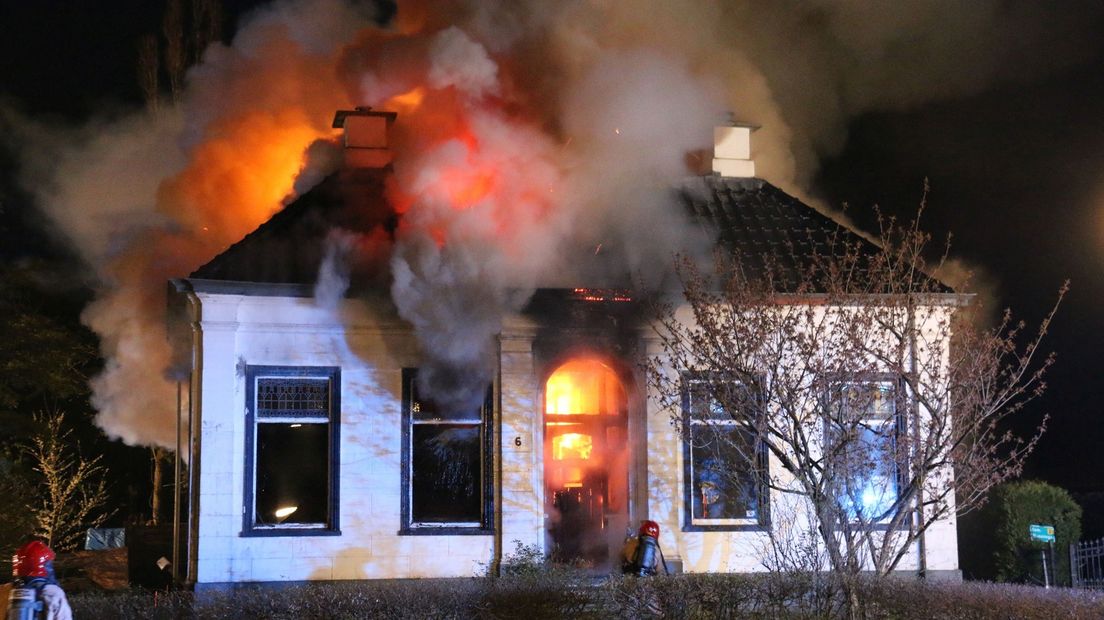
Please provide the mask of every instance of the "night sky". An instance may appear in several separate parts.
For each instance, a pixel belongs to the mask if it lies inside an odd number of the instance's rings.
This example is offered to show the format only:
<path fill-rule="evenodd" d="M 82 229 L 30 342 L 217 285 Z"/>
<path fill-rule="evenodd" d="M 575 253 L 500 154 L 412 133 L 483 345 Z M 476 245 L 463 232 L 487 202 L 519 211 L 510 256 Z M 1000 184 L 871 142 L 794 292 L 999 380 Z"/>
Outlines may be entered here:
<path fill-rule="evenodd" d="M 1019 420 L 1022 428 L 1049 412 L 1049 428 L 1025 473 L 1077 490 L 1104 489 L 1104 425 L 1101 418 L 1104 383 L 1099 380 L 1104 367 L 1099 353 L 1104 345 L 1104 276 L 1104 177 L 1104 125 L 1099 114 L 1104 102 L 1104 58 L 1098 49 L 1090 62 L 1034 83 L 996 89 L 971 98 L 930 105 L 907 113 L 866 115 L 851 122 L 847 147 L 837 155 L 826 158 L 818 189 L 835 204 L 848 203 L 854 212 L 877 203 L 890 213 L 912 215 L 927 177 L 931 187 L 925 219 L 926 227 L 938 236 L 952 232 L 953 254 L 976 267 L 994 287 L 998 309 L 1009 308 L 1033 324 L 1049 309 L 1063 280 L 1070 279 L 1071 288 L 1043 348 L 1057 352 L 1057 362 L 1049 378 L 1047 393 Z"/>
<path fill-rule="evenodd" d="M 1073 286 L 1044 347 L 1059 354 L 1046 395 L 1024 414 L 1020 425 L 1027 428 L 1044 413 L 1052 415 L 1049 430 L 1030 462 L 1028 474 L 1077 490 L 1104 490 L 1104 425 L 1101 420 L 1104 331 L 1104 277 L 1104 175 L 1104 36 L 1096 49 L 1086 50 L 1077 62 L 1027 79 L 999 81 L 972 96 L 947 98 L 890 112 L 867 112 L 850 119 L 842 148 L 820 153 L 820 170 L 809 190 L 832 205 L 848 204 L 850 217 L 869 227 L 874 203 L 889 213 L 909 217 L 914 213 L 926 178 L 931 186 L 924 224 L 938 237 L 954 231 L 954 255 L 977 267 L 996 292 L 994 306 L 1009 306 L 1020 316 L 1034 323 L 1048 310 L 1061 283 L 1068 278 Z M 162 3 L 133 0 L 105 2 L 40 0 L 35 2 L 1 0 L 0 5 L 0 104 L 41 120 L 55 118 L 71 123 L 141 104 L 135 77 L 136 40 L 143 34 L 159 30 Z M 65 243 L 56 243 L 31 202 L 12 188 L 13 156 L 0 154 L 3 223 L 0 256 L 9 261 L 28 255 L 63 256 Z M 257 2 L 225 2 L 228 30 L 237 16 Z"/>

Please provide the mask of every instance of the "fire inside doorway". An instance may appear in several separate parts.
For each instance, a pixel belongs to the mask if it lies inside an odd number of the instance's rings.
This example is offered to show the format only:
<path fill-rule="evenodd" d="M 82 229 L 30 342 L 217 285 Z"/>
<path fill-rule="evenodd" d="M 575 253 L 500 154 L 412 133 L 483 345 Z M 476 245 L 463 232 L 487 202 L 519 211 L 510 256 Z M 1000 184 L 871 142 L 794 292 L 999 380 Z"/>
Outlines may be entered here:
<path fill-rule="evenodd" d="M 599 358 L 576 358 L 563 364 L 550 375 L 545 386 L 545 426 L 544 441 L 546 513 L 549 517 L 549 533 L 553 558 L 562 561 L 581 562 L 596 569 L 610 566 L 611 554 L 618 552 L 628 521 L 627 402 L 625 389 L 617 373 Z"/>

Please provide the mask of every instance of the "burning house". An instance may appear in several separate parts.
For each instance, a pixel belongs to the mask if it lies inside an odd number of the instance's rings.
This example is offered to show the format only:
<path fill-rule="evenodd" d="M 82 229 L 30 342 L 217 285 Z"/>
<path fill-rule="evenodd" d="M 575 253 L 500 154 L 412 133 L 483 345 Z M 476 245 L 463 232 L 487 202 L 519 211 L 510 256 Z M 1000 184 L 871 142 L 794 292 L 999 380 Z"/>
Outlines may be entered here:
<path fill-rule="evenodd" d="M 228 249 L 171 286 L 170 300 L 193 380 L 185 397 L 182 448 L 191 465 L 187 534 L 180 539 L 187 578 L 199 587 L 246 582 L 469 576 L 497 563 L 519 543 L 601 567 L 613 564 L 627 530 L 646 518 L 659 523 L 665 559 L 673 569 L 691 572 L 750 572 L 764 569 L 755 549 L 772 526 L 768 496 L 740 497 L 715 485 L 670 422 L 671 414 L 651 397 L 641 363 L 659 352 L 654 331 L 630 281 L 599 268 L 572 272 L 602 274 L 569 282 L 552 276 L 529 291 L 482 281 L 496 275 L 475 265 L 458 292 L 420 288 L 413 297 L 394 294 L 397 286 L 418 289 L 416 274 L 432 269 L 448 246 L 428 227 L 426 253 L 403 263 L 397 241 L 410 214 L 391 187 L 394 175 L 391 130 L 396 114 L 361 109 L 339 112 L 333 124 L 343 131 L 344 165 Z M 648 188 L 685 211 L 706 251 L 717 243 L 758 255 L 837 232 L 837 223 L 755 175 L 748 127 L 718 127 L 711 169 L 674 185 Z M 954 516 L 929 526 L 925 541 L 901 563 L 902 570 L 954 573 L 958 568 Z M 619 249 L 596 245 L 567 259 L 600 263 Z M 467 308 L 487 302 L 502 310 L 491 321 Z M 424 331 L 442 316 L 450 317 L 448 330 L 427 336 Z M 477 175 L 464 192 L 487 192 Z M 451 183 L 442 175 L 426 183 Z"/>

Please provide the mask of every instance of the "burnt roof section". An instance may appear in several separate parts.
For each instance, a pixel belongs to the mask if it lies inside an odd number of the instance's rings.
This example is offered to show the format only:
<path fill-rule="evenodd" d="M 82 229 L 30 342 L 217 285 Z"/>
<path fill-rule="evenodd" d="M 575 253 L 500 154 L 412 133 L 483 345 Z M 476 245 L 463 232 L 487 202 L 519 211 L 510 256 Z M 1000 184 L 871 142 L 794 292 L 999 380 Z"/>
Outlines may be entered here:
<path fill-rule="evenodd" d="M 394 217 L 384 195 L 385 174 L 380 171 L 358 171 L 355 176 L 336 174 L 329 176 L 312 189 L 297 198 L 251 233 L 190 274 L 191 278 L 210 280 L 271 284 L 313 284 L 317 279 L 331 231 L 340 230 L 363 234 L 382 231 L 381 240 L 385 246 L 395 226 Z"/>
<path fill-rule="evenodd" d="M 244 283 L 314 285 L 326 250 L 326 240 L 333 228 L 362 233 L 377 232 L 368 242 L 378 244 L 376 272 L 370 278 L 375 283 L 385 283 L 386 277 L 382 270 L 396 222 L 384 193 L 386 171 L 359 171 L 355 174 L 335 174 L 292 202 L 263 225 L 192 273 L 190 278 Z M 776 273 L 788 274 L 797 282 L 801 272 L 809 265 L 814 253 L 857 243 L 861 252 L 877 253 L 879 249 L 868 240 L 766 181 L 755 178 L 732 178 L 704 176 L 687 178 L 673 188 L 679 202 L 684 204 L 691 219 L 700 224 L 724 249 L 737 255 L 741 264 L 752 272 L 764 269 L 769 259 L 775 261 Z M 953 292 L 938 282 L 929 291 Z"/>

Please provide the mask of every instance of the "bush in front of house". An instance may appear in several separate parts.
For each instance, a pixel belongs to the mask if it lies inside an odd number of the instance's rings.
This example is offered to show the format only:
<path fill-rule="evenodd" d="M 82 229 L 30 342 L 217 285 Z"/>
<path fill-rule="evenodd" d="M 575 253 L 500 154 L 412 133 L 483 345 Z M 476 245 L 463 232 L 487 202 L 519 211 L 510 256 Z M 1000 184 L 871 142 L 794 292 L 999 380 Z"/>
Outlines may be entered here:
<path fill-rule="evenodd" d="M 199 618 L 214 620 L 241 620 L 248 618 L 326 619 L 369 618 L 384 620 L 412 620 L 416 619 L 455 620 L 475 617 L 476 606 L 483 599 L 481 586 L 476 580 L 451 579 L 447 580 L 413 580 L 370 582 L 343 582 L 299 585 L 280 588 L 268 586 L 199 595 L 194 608 Z"/>
<path fill-rule="evenodd" d="M 832 574 L 693 575 L 647 578 L 614 576 L 600 583 L 580 571 L 558 567 L 543 571 L 510 573 L 498 578 L 345 582 L 282 587 L 265 586 L 197 596 L 187 592 L 153 593 L 144 590 L 109 594 L 76 594 L 70 597 L 76 619 L 183 619 L 242 620 L 246 618 L 299 619 L 379 618 L 385 620 L 427 619 L 538 620 L 547 618 L 616 619 L 678 618 L 831 619 L 847 617 L 841 585 Z M 925 582 L 906 577 L 877 580 L 860 578 L 857 587 L 865 619 L 924 620 L 1053 620 L 1057 618 L 1083 620 L 1104 618 L 1104 595 L 1088 591 L 976 582 L 958 583 Z"/>
<path fill-rule="evenodd" d="M 605 617 L 606 607 L 600 593 L 594 587 L 595 579 L 579 566 L 550 562 L 539 547 L 514 541 L 515 549 L 503 557 L 496 578 L 490 569 L 483 583 L 482 599 L 477 606 L 478 618 L 531 620 L 535 618 L 594 618 Z"/>
<path fill-rule="evenodd" d="M 193 618 L 194 597 L 192 593 L 183 591 L 169 592 L 156 592 L 140 589 L 105 592 L 91 591 L 69 594 L 69 600 L 75 618 L 82 620 L 115 619 L 173 620 Z"/>
<path fill-rule="evenodd" d="M 838 580 L 829 573 L 795 573 L 753 574 L 731 575 L 699 574 L 654 578 L 614 577 L 605 583 L 608 608 L 614 610 L 619 618 L 665 617 L 690 618 L 786 618 L 794 614 L 828 618 L 839 614 L 843 602 Z"/>
<path fill-rule="evenodd" d="M 605 584 L 609 617 L 625 618 L 770 619 L 832 619 L 848 617 L 842 582 L 835 576 L 823 572 L 751 575 L 684 575 L 655 579 L 614 578 Z M 1040 587 L 980 582 L 927 582 L 904 576 L 879 579 L 860 578 L 856 583 L 860 602 L 859 617 L 871 619 L 918 620 L 1051 620 L 1057 618 L 1076 620 L 1104 619 L 1104 595 L 1089 591 L 1058 588 L 1047 590 Z"/>
<path fill-rule="evenodd" d="M 1058 618 L 1074 620 L 1086 620 L 1104 618 L 1104 595 L 1090 591 L 1065 588 L 1044 589 L 1037 586 L 983 582 L 950 583 L 926 582 L 910 579 L 890 579 L 865 582 L 862 597 L 867 618 L 892 618 L 896 620 L 1004 620 L 1014 618 L 1018 620 L 1054 620 Z"/>
<path fill-rule="evenodd" d="M 321 619 L 370 618 L 384 620 L 412 620 L 416 619 L 451 620 L 478 617 L 478 606 L 484 598 L 484 589 L 479 580 L 450 579 L 440 580 L 378 581 L 326 583 L 286 586 L 247 586 L 224 592 L 205 592 L 197 595 L 187 591 L 157 592 L 142 590 L 107 593 L 80 593 L 69 597 L 75 618 L 83 620 L 131 619 L 170 620 L 194 618 L 206 620 L 242 620 L 254 618 Z"/>

